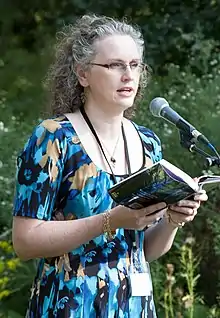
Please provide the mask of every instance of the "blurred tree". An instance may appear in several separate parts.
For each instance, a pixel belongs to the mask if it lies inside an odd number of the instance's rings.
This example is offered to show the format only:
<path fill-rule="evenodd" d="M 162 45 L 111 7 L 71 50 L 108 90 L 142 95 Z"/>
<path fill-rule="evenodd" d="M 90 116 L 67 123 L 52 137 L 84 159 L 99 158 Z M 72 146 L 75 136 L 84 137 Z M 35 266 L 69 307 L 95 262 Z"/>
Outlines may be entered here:
<path fill-rule="evenodd" d="M 215 40 L 219 40 L 220 18 L 220 1 L 200 0 L 179 2 L 174 0 L 161 1 L 149 0 L 151 1 L 137 0 L 106 1 L 100 0 L 96 1 L 90 0 L 55 1 L 55 0 L 46 1 L 34 0 L 30 2 L 26 1 L 1 0 L 1 6 L 0 15 L 2 39 L 5 49 L 12 46 L 23 47 L 29 51 L 46 46 L 47 46 L 51 35 L 54 36 L 55 32 L 65 23 L 73 22 L 77 16 L 90 12 L 118 17 L 127 16 L 129 20 L 133 21 L 142 27 L 146 41 L 146 53 L 147 59 L 152 66 L 160 72 L 164 72 L 164 65 L 171 62 L 183 66 L 187 65 L 192 57 L 192 54 L 203 49 L 200 45 L 201 36 L 204 40 L 211 38 Z M 219 45 L 212 46 L 213 54 L 219 54 Z"/>

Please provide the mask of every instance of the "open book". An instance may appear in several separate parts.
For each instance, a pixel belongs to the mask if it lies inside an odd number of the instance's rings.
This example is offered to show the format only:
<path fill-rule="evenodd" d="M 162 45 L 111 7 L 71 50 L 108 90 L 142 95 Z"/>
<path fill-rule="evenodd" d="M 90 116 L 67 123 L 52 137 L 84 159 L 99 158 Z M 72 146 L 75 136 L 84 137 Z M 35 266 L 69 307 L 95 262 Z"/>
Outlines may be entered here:
<path fill-rule="evenodd" d="M 151 166 L 143 169 L 137 172 L 125 179 L 121 181 L 108 190 L 110 195 L 116 203 L 135 209 L 139 209 L 160 202 L 165 202 L 169 205 L 191 196 L 195 193 L 200 191 L 205 185 L 209 185 L 209 187 L 204 187 L 205 191 L 213 187 L 216 183 L 220 182 L 220 176 L 212 175 L 204 175 L 196 179 L 196 181 L 180 169 L 166 160 L 162 159 Z"/>

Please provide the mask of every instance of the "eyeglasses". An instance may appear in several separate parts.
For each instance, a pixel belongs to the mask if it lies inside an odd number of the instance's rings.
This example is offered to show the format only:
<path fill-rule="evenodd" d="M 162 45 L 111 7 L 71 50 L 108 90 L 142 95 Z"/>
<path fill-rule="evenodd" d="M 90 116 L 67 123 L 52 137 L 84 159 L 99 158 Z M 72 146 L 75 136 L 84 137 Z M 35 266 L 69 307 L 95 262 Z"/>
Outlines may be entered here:
<path fill-rule="evenodd" d="M 146 70 L 147 69 L 147 65 L 143 63 L 135 62 L 130 62 L 129 64 L 123 63 L 125 62 L 121 62 L 117 61 L 119 62 L 112 62 L 108 64 L 92 63 L 89 64 L 93 65 L 100 66 L 108 69 L 111 70 L 122 72 L 126 72 L 126 71 L 129 65 L 131 71 L 138 72 L 140 73 Z"/>

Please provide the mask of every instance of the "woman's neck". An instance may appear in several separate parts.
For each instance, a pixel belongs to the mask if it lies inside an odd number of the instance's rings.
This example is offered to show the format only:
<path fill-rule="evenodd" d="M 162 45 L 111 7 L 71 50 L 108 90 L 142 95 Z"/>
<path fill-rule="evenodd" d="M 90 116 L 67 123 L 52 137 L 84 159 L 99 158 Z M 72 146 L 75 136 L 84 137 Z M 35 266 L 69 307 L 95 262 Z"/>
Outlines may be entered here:
<path fill-rule="evenodd" d="M 85 108 L 86 113 L 94 128 L 98 135 L 104 140 L 112 140 L 117 139 L 120 133 L 121 129 L 121 125 L 123 118 L 123 113 L 113 114 L 110 109 L 110 111 L 108 112 L 102 108 L 97 106 L 85 104 L 84 108 Z"/>

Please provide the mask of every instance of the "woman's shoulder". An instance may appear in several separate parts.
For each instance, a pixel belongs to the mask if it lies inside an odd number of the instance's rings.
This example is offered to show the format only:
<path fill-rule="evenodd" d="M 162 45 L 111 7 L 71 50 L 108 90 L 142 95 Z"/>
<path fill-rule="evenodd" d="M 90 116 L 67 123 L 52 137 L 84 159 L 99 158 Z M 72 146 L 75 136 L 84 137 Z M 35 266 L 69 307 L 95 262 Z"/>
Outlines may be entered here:
<path fill-rule="evenodd" d="M 72 127 L 70 122 L 68 118 L 66 116 L 63 115 L 59 116 L 49 117 L 45 119 L 43 119 L 37 124 L 37 128 L 41 128 L 40 127 L 46 130 L 51 133 L 55 133 L 60 130 L 64 131 L 69 128 Z"/>
<path fill-rule="evenodd" d="M 150 140 L 154 142 L 160 146 L 161 142 L 160 143 L 160 139 L 156 133 L 152 130 L 142 125 L 138 125 L 137 123 L 133 122 L 132 122 L 135 127 L 139 133 L 141 137 L 144 141 L 149 140 L 150 142 Z"/>
<path fill-rule="evenodd" d="M 31 136 L 35 135 L 39 137 L 40 135 L 45 137 L 47 134 L 49 138 L 56 139 L 59 141 L 63 140 L 64 138 L 69 136 L 69 135 L 73 136 L 74 133 L 75 135 L 75 131 L 71 124 L 69 120 L 66 116 L 62 115 L 63 116 L 58 116 L 50 117 L 43 119 L 40 120 L 34 128 Z"/>
<path fill-rule="evenodd" d="M 27 152 L 25 153 L 34 152 L 40 152 L 38 151 L 45 152 L 49 150 L 47 149 L 54 148 L 58 148 L 59 152 L 66 148 L 66 144 L 68 143 L 68 139 L 71 140 L 73 139 L 75 132 L 71 124 L 68 119 L 64 116 L 57 116 L 55 117 L 50 117 L 43 119 L 38 120 L 38 121 L 28 136 L 23 148 L 20 152 Z"/>
<path fill-rule="evenodd" d="M 150 156 L 153 161 L 154 162 L 159 161 L 161 158 L 162 160 L 162 151 L 161 142 L 159 138 L 156 133 L 152 130 L 142 125 L 139 125 L 133 122 L 132 122 L 134 125 L 139 134 L 140 138 L 141 138 L 147 155 Z"/>

